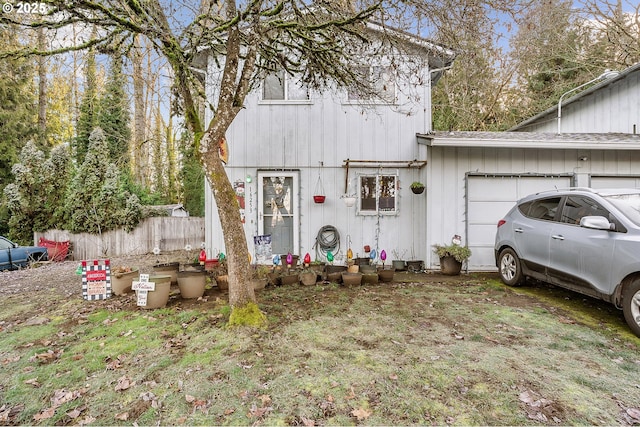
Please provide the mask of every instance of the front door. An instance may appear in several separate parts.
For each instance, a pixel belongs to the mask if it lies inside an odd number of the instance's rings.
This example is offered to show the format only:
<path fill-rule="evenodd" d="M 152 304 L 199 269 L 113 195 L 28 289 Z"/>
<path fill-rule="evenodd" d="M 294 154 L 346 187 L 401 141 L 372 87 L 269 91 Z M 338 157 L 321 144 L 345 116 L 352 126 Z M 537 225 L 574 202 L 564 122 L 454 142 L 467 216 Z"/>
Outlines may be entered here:
<path fill-rule="evenodd" d="M 258 173 L 259 189 L 258 193 L 259 219 L 259 235 L 271 234 L 271 249 L 273 254 L 298 254 L 299 246 L 299 238 L 298 188 L 299 177 L 297 172 L 290 172 L 264 171 Z"/>

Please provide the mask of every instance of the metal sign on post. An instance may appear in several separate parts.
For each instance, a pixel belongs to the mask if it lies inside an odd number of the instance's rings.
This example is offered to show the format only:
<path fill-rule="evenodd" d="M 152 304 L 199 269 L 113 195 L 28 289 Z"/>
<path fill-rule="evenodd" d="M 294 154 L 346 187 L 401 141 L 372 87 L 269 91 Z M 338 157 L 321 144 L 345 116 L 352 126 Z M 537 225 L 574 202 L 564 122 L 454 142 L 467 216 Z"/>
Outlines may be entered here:
<path fill-rule="evenodd" d="M 139 281 L 132 281 L 132 290 L 136 291 L 137 297 L 137 306 L 146 306 L 147 302 L 148 292 L 155 290 L 155 282 L 149 282 L 149 274 L 139 274 Z"/>
<path fill-rule="evenodd" d="M 85 260 L 82 261 L 82 292 L 84 300 L 97 300 L 106 299 L 111 296 L 111 279 L 110 260 L 106 259 L 101 264 L 99 260 L 95 260 L 90 264 Z"/>

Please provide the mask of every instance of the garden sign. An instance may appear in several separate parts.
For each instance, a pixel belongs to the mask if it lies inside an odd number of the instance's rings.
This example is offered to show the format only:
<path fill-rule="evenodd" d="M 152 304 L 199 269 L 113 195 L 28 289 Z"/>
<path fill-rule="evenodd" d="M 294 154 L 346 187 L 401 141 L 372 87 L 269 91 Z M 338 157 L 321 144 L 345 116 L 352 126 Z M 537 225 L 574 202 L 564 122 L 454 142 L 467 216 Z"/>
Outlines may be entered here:
<path fill-rule="evenodd" d="M 98 260 L 94 260 L 91 264 L 85 260 L 82 261 L 82 292 L 84 300 L 99 300 L 109 298 L 111 295 L 111 280 L 110 261 L 106 259 L 102 263 Z"/>
<path fill-rule="evenodd" d="M 143 306 L 143 307 L 147 305 L 147 301 L 148 291 L 155 291 L 155 282 L 149 282 L 149 274 L 140 274 L 139 281 L 132 281 L 132 290 L 136 291 L 137 297 L 137 306 Z"/>

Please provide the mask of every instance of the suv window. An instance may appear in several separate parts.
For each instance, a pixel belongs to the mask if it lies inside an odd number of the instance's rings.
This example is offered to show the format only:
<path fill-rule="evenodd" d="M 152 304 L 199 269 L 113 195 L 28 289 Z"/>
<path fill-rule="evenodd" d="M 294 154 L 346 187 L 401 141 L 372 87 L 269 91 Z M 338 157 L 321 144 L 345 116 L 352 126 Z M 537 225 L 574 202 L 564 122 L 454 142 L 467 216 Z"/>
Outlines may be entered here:
<path fill-rule="evenodd" d="M 551 198 L 547 198 L 539 199 L 524 203 L 518 206 L 522 214 L 530 218 L 553 221 L 554 219 L 560 203 L 561 197 L 553 197 Z"/>
<path fill-rule="evenodd" d="M 610 220 L 611 220 L 609 212 L 592 199 L 588 197 L 580 196 L 568 196 L 565 203 L 560 221 L 564 223 L 575 224 L 579 224 L 582 217 L 587 216 L 602 216 Z"/>

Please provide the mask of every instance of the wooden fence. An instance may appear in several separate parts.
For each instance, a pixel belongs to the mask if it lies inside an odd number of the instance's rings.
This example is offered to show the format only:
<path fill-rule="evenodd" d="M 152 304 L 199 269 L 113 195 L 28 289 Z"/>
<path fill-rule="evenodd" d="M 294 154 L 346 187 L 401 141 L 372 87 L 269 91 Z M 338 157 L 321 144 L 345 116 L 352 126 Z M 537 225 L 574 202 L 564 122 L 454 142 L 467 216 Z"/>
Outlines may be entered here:
<path fill-rule="evenodd" d="M 204 217 L 152 217 L 144 220 L 135 229 L 128 233 L 122 229 L 109 231 L 98 235 L 87 233 L 74 234 L 63 230 L 52 230 L 34 233 L 34 240 L 36 245 L 41 237 L 55 241 L 70 241 L 70 260 L 96 259 L 109 257 L 152 253 L 156 247 L 165 252 L 184 249 L 189 244 L 194 250 L 198 250 L 205 238 Z"/>

